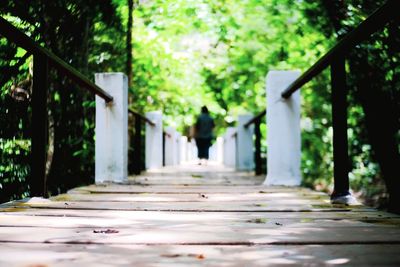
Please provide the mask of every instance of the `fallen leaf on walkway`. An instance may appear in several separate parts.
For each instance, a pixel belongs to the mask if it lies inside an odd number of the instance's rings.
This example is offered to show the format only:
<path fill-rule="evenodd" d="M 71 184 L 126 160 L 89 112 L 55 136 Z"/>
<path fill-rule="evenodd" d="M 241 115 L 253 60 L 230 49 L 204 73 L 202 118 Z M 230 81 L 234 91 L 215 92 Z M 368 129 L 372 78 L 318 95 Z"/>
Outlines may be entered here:
<path fill-rule="evenodd" d="M 205 258 L 203 254 L 191 254 L 191 253 L 186 256 L 190 257 L 194 257 L 198 259 L 204 259 Z"/>
<path fill-rule="evenodd" d="M 183 255 L 177 254 L 162 254 L 161 257 L 174 258 L 182 256 Z"/>
<path fill-rule="evenodd" d="M 108 234 L 119 233 L 119 231 L 117 230 L 111 229 L 107 229 L 105 230 L 93 230 L 93 233 L 101 233 Z"/>
<path fill-rule="evenodd" d="M 263 223 L 267 223 L 267 219 L 261 218 L 258 218 L 254 219 L 248 220 L 245 222 L 252 223 L 257 223 L 261 224 Z"/>
<path fill-rule="evenodd" d="M 184 256 L 191 257 L 199 259 L 203 259 L 205 258 L 203 254 L 198 254 L 190 253 L 185 255 L 179 254 L 161 254 L 161 257 L 174 258 L 180 257 Z"/>
<path fill-rule="evenodd" d="M 196 258 L 199 259 L 204 259 L 205 258 L 203 254 L 199 254 L 199 256 L 198 254 Z"/>

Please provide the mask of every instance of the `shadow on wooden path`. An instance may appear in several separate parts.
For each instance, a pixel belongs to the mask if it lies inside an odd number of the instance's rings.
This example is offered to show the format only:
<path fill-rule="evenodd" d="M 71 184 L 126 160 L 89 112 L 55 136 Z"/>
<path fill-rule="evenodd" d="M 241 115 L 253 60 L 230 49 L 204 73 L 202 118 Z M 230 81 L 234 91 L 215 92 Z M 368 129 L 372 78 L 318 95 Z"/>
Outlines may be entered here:
<path fill-rule="evenodd" d="M 255 177 L 249 173 L 241 173 L 210 163 L 207 167 L 191 164 L 149 172 L 137 177 L 131 177 L 128 185 L 107 184 L 77 188 L 48 200 L 35 198 L 1 205 L 0 222 L 0 266 L 215 266 L 277 266 L 282 265 L 333 266 L 400 265 L 400 217 L 363 206 L 349 207 L 331 206 L 327 195 L 302 188 L 276 187 L 265 187 L 261 185 L 265 177 Z"/>

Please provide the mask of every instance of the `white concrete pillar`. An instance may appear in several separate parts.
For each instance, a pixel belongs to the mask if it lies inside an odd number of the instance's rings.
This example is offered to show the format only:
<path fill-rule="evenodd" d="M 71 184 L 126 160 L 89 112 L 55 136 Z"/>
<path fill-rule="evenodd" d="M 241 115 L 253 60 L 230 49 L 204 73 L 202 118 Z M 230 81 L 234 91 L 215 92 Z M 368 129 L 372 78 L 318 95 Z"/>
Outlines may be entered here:
<path fill-rule="evenodd" d="M 181 156 L 180 160 L 181 162 L 185 162 L 188 161 L 188 140 L 186 136 L 181 136 L 180 141 L 180 156 Z"/>
<path fill-rule="evenodd" d="M 193 139 L 192 137 L 190 144 L 190 160 L 196 160 L 197 158 L 197 147 L 195 141 L 194 137 Z"/>
<path fill-rule="evenodd" d="M 224 145 L 224 141 L 223 137 L 217 137 L 216 142 L 217 158 L 216 157 L 217 162 L 222 163 L 223 163 L 223 159 L 224 157 L 223 153 L 224 147 L 223 149 Z"/>
<path fill-rule="evenodd" d="M 168 166 L 172 166 L 176 164 L 176 152 L 177 154 L 176 147 L 176 132 L 174 128 L 170 126 L 167 126 L 165 130 L 166 134 L 165 141 L 165 165 Z"/>
<path fill-rule="evenodd" d="M 102 98 L 96 96 L 96 119 L 95 132 L 96 136 L 95 145 L 95 182 L 100 183 L 108 181 L 121 183 L 127 181 L 128 144 L 128 92 L 127 77 L 122 73 L 97 73 L 95 76 L 95 83 L 113 97 L 113 102 L 107 106 Z"/>
<path fill-rule="evenodd" d="M 175 144 L 175 165 L 179 165 L 181 162 L 182 155 L 181 154 L 181 135 L 180 133 L 176 131 L 175 134 L 175 139 L 176 137 Z"/>
<path fill-rule="evenodd" d="M 238 115 L 237 139 L 237 153 L 236 160 L 237 158 L 236 166 L 237 170 L 244 171 L 250 171 L 254 170 L 254 149 L 253 151 L 254 144 L 253 140 L 254 128 L 253 124 L 246 128 L 244 126 L 249 120 L 253 118 L 253 114 Z"/>
<path fill-rule="evenodd" d="M 268 147 L 267 162 L 267 177 L 264 184 L 269 185 L 282 185 L 293 186 L 300 185 L 301 181 L 300 165 L 301 155 L 301 142 L 300 119 L 300 89 L 287 100 L 281 99 L 281 92 L 285 89 L 300 75 L 300 71 L 270 71 L 267 76 L 266 80 L 267 100 L 267 143 Z"/>
<path fill-rule="evenodd" d="M 223 164 L 227 166 L 228 166 L 228 162 L 227 157 L 228 157 L 227 150 L 227 146 L 228 142 L 227 135 L 228 137 L 227 131 L 223 134 L 222 139 L 223 137 Z"/>
<path fill-rule="evenodd" d="M 215 143 L 209 147 L 209 160 L 212 161 L 216 161 L 217 159 L 217 148 Z"/>
<path fill-rule="evenodd" d="M 225 134 L 224 143 L 224 164 L 227 166 L 235 168 L 236 166 L 236 137 L 233 137 L 233 134 L 237 132 L 235 127 L 228 127 Z"/>
<path fill-rule="evenodd" d="M 155 126 L 151 126 L 150 124 L 146 123 L 145 138 L 145 163 L 146 169 L 154 169 L 161 168 L 163 165 L 163 134 L 162 115 L 161 111 L 156 111 L 152 112 L 148 112 L 145 116 L 150 120 L 155 123 Z"/>

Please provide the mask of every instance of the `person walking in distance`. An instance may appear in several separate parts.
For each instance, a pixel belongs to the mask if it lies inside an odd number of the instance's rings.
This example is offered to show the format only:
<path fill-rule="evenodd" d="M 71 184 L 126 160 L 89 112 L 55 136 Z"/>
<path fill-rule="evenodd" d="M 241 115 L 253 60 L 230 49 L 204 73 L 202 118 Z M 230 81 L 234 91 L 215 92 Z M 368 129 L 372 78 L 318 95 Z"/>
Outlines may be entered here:
<path fill-rule="evenodd" d="M 209 150 L 213 136 L 212 131 L 215 125 L 214 121 L 210 115 L 207 107 L 203 106 L 201 109 L 201 113 L 198 117 L 195 126 L 195 138 L 196 144 L 198 151 L 198 158 L 200 159 L 199 166 L 202 162 L 206 163 L 209 158 Z"/>

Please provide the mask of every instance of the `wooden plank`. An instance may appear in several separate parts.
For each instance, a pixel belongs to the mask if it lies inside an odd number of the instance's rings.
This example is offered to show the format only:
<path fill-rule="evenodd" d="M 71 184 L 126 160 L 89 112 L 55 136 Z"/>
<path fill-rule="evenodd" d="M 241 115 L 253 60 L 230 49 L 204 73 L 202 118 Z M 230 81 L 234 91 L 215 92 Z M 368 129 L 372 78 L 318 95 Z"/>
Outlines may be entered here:
<path fill-rule="evenodd" d="M 189 174 L 191 175 L 179 176 L 171 176 L 149 177 L 145 176 L 137 177 L 130 177 L 128 181 L 132 184 L 136 184 L 153 185 L 178 185 L 182 184 L 193 185 L 248 185 L 250 186 L 255 185 L 261 185 L 264 180 L 264 177 L 257 179 L 249 179 L 249 177 L 234 177 L 234 179 L 228 176 L 226 177 L 214 177 L 214 179 L 208 179 L 201 174 Z"/>
<path fill-rule="evenodd" d="M 258 246 L 254 247 L 240 246 L 235 247 L 229 246 L 142 246 L 116 245 L 104 246 L 88 245 L 72 246 L 49 244 L 38 245 L 34 246 L 26 244 L 5 244 L 0 246 L 0 264 L 5 266 L 23 266 L 34 262 L 36 266 L 136 266 L 155 266 L 156 261 L 158 266 L 204 266 L 247 266 L 286 265 L 293 266 L 306 265 L 319 266 L 338 263 L 344 263 L 348 266 L 373 265 L 398 265 L 399 261 L 395 251 L 399 249 L 398 245 L 392 246 L 388 245 L 380 246 L 375 245 L 317 246 Z M 8 259 L 11 254 L 16 261 L 11 265 Z M 24 256 L 20 257 L 20 251 L 25 251 Z M 88 249 L 93 253 L 87 253 Z"/>
<path fill-rule="evenodd" d="M 120 202 L 116 205 L 117 202 L 84 202 L 62 201 L 36 202 L 31 202 L 11 203 L 7 208 L 25 208 L 60 209 L 102 210 L 115 210 L 138 211 L 209 211 L 224 212 L 228 211 L 245 212 L 251 211 L 256 212 L 283 211 L 291 212 L 322 211 L 373 211 L 373 209 L 362 206 L 353 206 L 333 205 L 325 203 L 313 202 L 316 204 L 310 204 L 305 201 L 290 200 L 286 201 L 282 200 L 280 203 L 264 201 L 238 201 L 233 204 L 229 201 L 207 202 L 157 202 Z"/>
<path fill-rule="evenodd" d="M 89 202 L 179 202 L 189 202 L 187 201 L 195 202 L 230 201 L 234 202 L 243 201 L 285 201 L 285 203 L 295 202 L 296 203 L 321 204 L 326 203 L 330 203 L 329 197 L 324 194 L 303 194 L 295 192 L 283 192 L 281 193 L 275 192 L 270 194 L 254 193 L 231 194 L 211 193 L 191 193 L 183 194 L 173 193 L 167 194 L 159 193 L 123 194 L 107 193 L 109 194 L 62 194 L 51 198 L 52 201 L 66 201 Z"/>
<path fill-rule="evenodd" d="M 266 194 L 271 193 L 294 192 L 302 194 L 322 194 L 306 188 L 296 187 L 279 187 L 253 186 L 215 185 L 210 186 L 206 185 L 188 186 L 190 185 L 183 184 L 171 186 L 165 185 L 130 185 L 108 184 L 102 184 L 98 185 L 94 185 L 81 187 L 70 190 L 68 193 L 117 193 L 126 194 L 149 193 L 175 194 L 177 193 L 181 194 L 216 193 L 242 194 L 245 193 L 262 193 Z"/>
<path fill-rule="evenodd" d="M 211 220 L 217 218 L 237 218 L 245 221 L 252 220 L 259 218 L 264 218 L 268 220 L 277 219 L 289 219 L 312 220 L 316 219 L 339 220 L 361 220 L 379 221 L 392 218 L 396 220 L 400 216 L 389 213 L 373 211 L 365 212 L 358 212 L 354 211 L 350 212 L 337 212 L 333 211 L 329 212 L 252 212 L 182 212 L 160 211 L 132 211 L 110 210 L 86 210 L 64 209 L 46 209 L 24 208 L 11 208 L 2 210 L 1 215 L 24 216 L 70 217 L 99 218 L 120 218 L 124 220 L 130 219 L 135 220 L 148 217 L 165 218 L 165 216 L 159 216 L 153 215 L 159 212 L 162 214 L 170 214 L 171 217 L 191 218 L 194 220 L 199 220 L 199 217 Z"/>
<path fill-rule="evenodd" d="M 0 227 L 0 243 L 9 242 L 41 243 L 86 244 L 156 244 L 216 245 L 233 244 L 259 245 L 266 244 L 361 244 L 400 244 L 400 228 L 395 226 L 373 227 L 332 227 L 328 228 L 316 227 L 286 227 L 278 225 L 270 228 L 257 224 L 243 226 L 239 225 L 202 225 L 194 223 L 173 225 L 168 224 L 161 228 L 154 224 L 140 225 L 135 224 L 128 228 L 113 227 L 89 228 L 12 227 Z"/>
<path fill-rule="evenodd" d="M 273 216 L 276 213 L 267 213 L 257 214 L 249 213 L 245 214 L 235 213 L 194 213 L 170 212 L 132 212 L 124 214 L 115 214 L 107 216 L 100 215 L 84 216 L 84 213 L 79 216 L 63 216 L 37 215 L 33 216 L 28 214 L 14 213 L 0 214 L 0 227 L 38 227 L 61 228 L 83 228 L 106 227 L 128 228 L 134 225 L 151 225 L 155 227 L 178 227 L 182 225 L 195 224 L 206 225 L 244 227 L 252 228 L 258 225 L 267 228 L 276 228 L 282 226 L 286 227 L 305 228 L 360 227 L 377 227 L 400 226 L 400 217 L 396 218 L 389 218 L 371 217 L 367 218 L 361 217 L 357 219 L 351 217 L 339 219 L 338 217 L 323 218 L 325 214 L 321 214 L 322 218 L 305 216 L 301 213 L 297 213 L 295 217 L 289 218 L 283 215 L 279 217 Z"/>
<path fill-rule="evenodd" d="M 73 245 L 47 244 L 0 244 L 0 265 L 12 267 L 31 266 L 84 266 L 88 267 L 97 266 L 227 266 L 317 266 L 338 265 L 342 264 L 346 266 L 398 266 L 400 262 L 399 257 L 400 245 L 340 245 L 318 246 L 309 245 L 297 246 L 275 246 L 271 245 L 263 246 L 180 246 L 173 245 L 160 246 L 127 245 Z"/>

